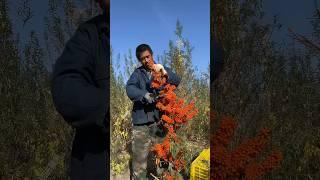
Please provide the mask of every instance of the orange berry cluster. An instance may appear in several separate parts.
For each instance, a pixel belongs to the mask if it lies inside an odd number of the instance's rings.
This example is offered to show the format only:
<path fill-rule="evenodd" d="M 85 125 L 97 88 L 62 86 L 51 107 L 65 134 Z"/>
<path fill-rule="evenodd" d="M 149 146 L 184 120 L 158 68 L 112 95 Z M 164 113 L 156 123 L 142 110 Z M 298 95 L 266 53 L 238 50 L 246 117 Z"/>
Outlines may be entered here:
<path fill-rule="evenodd" d="M 282 158 L 282 154 L 278 151 L 274 151 L 263 161 L 259 163 L 255 162 L 254 160 L 264 149 L 269 141 L 270 133 L 269 129 L 262 129 L 259 134 L 255 137 L 248 140 L 241 144 L 233 150 L 229 150 L 228 147 L 232 139 L 236 126 L 236 122 L 231 118 L 227 117 L 223 117 L 220 124 L 220 127 L 217 131 L 211 138 L 211 151 L 212 155 L 210 156 L 211 160 L 211 179 L 223 180 L 228 179 L 238 179 L 255 180 L 259 179 L 266 173 L 274 169 L 280 165 Z"/>
<path fill-rule="evenodd" d="M 176 143 L 177 145 L 180 141 L 176 134 L 176 130 L 177 130 L 184 125 L 195 116 L 196 116 L 198 112 L 193 101 L 186 105 L 184 99 L 177 97 L 174 91 L 177 87 L 166 82 L 168 77 L 158 72 L 153 69 L 151 69 L 153 80 L 151 84 L 152 88 L 157 89 L 163 87 L 159 94 L 161 98 L 157 101 L 156 106 L 162 113 L 161 120 L 163 125 L 167 132 L 167 134 L 163 142 L 152 147 L 152 151 L 154 151 L 158 159 L 164 161 L 173 165 L 174 174 L 176 174 L 185 168 L 185 161 L 183 158 L 183 152 L 180 150 L 174 158 L 170 150 L 171 143 Z M 172 172 L 164 171 L 162 177 L 168 180 L 173 179 Z M 151 67 L 153 66 L 153 62 L 149 62 L 148 66 Z"/>

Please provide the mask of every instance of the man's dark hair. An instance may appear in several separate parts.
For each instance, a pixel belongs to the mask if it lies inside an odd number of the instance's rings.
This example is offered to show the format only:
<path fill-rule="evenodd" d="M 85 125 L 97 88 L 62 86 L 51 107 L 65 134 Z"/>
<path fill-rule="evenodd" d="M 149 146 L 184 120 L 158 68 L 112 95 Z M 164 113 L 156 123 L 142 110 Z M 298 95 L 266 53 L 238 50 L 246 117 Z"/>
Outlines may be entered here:
<path fill-rule="evenodd" d="M 140 61 L 140 56 L 142 53 L 143 52 L 147 50 L 149 51 L 152 56 L 153 54 L 153 52 L 150 46 L 146 44 L 139 44 L 141 45 L 137 46 L 136 51 L 136 56 L 139 61 Z"/>

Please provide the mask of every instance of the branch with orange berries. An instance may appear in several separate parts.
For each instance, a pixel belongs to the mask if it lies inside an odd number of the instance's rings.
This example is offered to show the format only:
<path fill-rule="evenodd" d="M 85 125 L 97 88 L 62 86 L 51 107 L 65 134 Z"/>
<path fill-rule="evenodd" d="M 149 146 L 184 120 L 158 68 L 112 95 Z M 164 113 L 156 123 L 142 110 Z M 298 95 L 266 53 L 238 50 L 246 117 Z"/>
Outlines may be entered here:
<path fill-rule="evenodd" d="M 185 169 L 186 163 L 184 159 L 184 151 L 181 149 L 174 155 L 171 151 L 173 143 L 176 145 L 180 143 L 181 139 L 176 134 L 177 130 L 188 123 L 193 117 L 197 115 L 198 111 L 195 107 L 195 102 L 186 103 L 183 98 L 179 98 L 174 91 L 176 88 L 176 86 L 167 83 L 168 76 L 164 73 L 163 69 L 157 69 L 158 66 L 152 62 L 149 62 L 148 66 L 151 67 L 151 72 L 153 79 L 151 84 L 152 88 L 157 89 L 161 89 L 159 93 L 158 97 L 162 97 L 157 100 L 156 106 L 162 114 L 161 118 L 161 122 L 167 133 L 167 134 L 162 143 L 156 144 L 152 147 L 152 151 L 155 153 L 157 166 L 161 166 L 161 163 L 168 164 L 167 169 L 161 175 L 162 179 L 172 179 L 177 176 L 181 170 Z"/>

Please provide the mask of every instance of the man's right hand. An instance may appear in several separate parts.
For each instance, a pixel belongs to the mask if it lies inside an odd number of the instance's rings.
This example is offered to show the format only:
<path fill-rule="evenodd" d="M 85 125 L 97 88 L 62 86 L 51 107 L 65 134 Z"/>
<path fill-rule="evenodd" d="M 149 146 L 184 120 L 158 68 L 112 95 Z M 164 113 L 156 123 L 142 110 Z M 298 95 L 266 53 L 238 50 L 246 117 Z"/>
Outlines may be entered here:
<path fill-rule="evenodd" d="M 159 64 L 155 64 L 154 63 L 153 68 L 156 72 L 159 72 L 163 74 L 161 75 L 167 75 L 168 74 L 163 65 Z"/>
<path fill-rule="evenodd" d="M 155 101 L 155 99 L 152 95 L 152 93 L 147 93 L 144 95 L 144 99 L 150 104 L 154 103 Z"/>

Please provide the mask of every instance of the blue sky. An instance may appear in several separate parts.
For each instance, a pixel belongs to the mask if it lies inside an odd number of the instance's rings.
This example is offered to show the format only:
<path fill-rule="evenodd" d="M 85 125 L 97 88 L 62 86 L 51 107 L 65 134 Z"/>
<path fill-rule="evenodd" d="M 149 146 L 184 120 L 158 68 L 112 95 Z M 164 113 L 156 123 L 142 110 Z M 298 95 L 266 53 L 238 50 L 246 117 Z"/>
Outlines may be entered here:
<path fill-rule="evenodd" d="M 165 50 L 168 50 L 169 40 L 177 41 L 174 32 L 177 20 L 179 20 L 183 26 L 183 36 L 189 40 L 194 49 L 192 55 L 193 64 L 198 67 L 199 70 L 203 72 L 207 70 L 210 59 L 210 0 L 201 0 L 197 1 L 191 0 L 137 0 L 133 1 L 123 0 L 111 0 L 111 44 L 113 48 L 115 56 L 114 57 L 120 53 L 122 58 L 124 54 L 128 54 L 128 50 L 131 49 L 134 56 L 135 48 L 142 43 L 146 43 L 150 45 L 154 52 L 154 58 L 158 55 L 162 55 Z"/>
<path fill-rule="evenodd" d="M 194 65 L 198 66 L 199 70 L 205 71 L 209 62 L 209 0 L 137 0 L 133 1 L 129 0 L 111 0 L 111 42 L 116 54 L 120 53 L 122 55 L 130 49 L 134 52 L 136 46 L 141 42 L 149 43 L 152 47 L 156 55 L 161 54 L 168 49 L 168 40 L 175 40 L 174 32 L 176 20 L 179 19 L 184 27 L 184 37 L 188 38 L 194 47 L 193 56 Z M 272 22 L 272 15 L 278 15 L 280 22 L 283 26 L 280 32 L 274 32 L 273 40 L 280 42 L 290 40 L 288 36 L 287 28 L 290 27 L 297 32 L 307 36 L 311 34 L 312 30 L 309 22 L 313 12 L 315 9 L 314 0 L 285 0 L 281 1 L 275 0 L 264 0 L 264 9 L 266 13 L 266 22 Z M 31 0 L 32 9 L 35 15 L 25 27 L 22 27 L 22 22 L 17 16 L 17 6 L 20 1 L 9 1 L 9 14 L 12 21 L 13 29 L 15 34 L 19 31 L 22 48 L 25 41 L 27 40 L 31 30 L 35 30 L 39 36 L 41 44 L 44 47 L 42 34 L 44 30 L 44 23 L 43 19 L 47 12 L 48 8 L 48 0 L 39 1 Z"/>
<path fill-rule="evenodd" d="M 288 28 L 292 29 L 297 33 L 304 35 L 310 36 L 312 32 L 312 27 L 310 23 L 311 18 L 315 9 L 315 0 L 281 0 L 283 1 L 275 0 L 264 0 L 264 10 L 266 13 L 266 18 L 267 22 L 271 22 L 274 15 L 278 16 L 280 24 L 282 24 L 282 27 L 280 31 L 274 33 L 273 40 L 280 42 L 285 41 L 283 42 L 293 41 L 288 36 Z"/>

